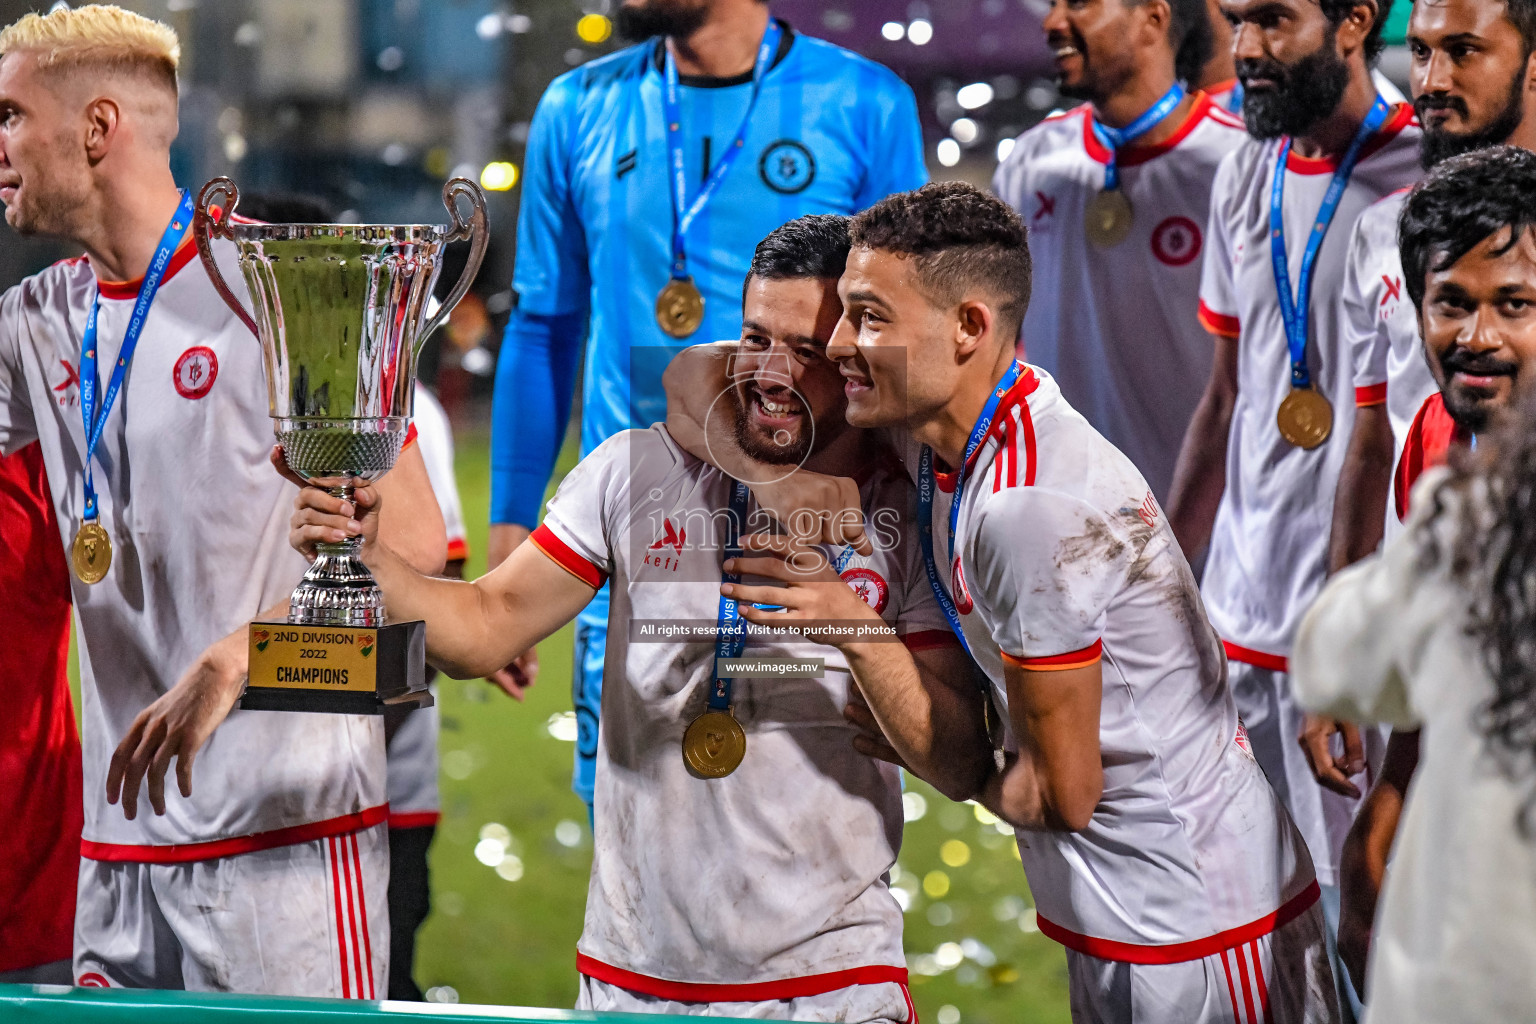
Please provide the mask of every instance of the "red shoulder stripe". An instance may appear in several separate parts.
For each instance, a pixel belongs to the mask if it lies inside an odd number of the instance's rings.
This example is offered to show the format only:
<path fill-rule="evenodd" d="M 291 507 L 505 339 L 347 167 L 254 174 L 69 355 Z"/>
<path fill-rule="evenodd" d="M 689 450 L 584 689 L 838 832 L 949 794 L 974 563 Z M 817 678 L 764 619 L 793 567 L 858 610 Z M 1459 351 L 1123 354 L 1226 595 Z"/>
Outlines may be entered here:
<path fill-rule="evenodd" d="M 1379 383 L 1355 388 L 1355 403 L 1357 407 L 1366 407 L 1383 404 L 1387 399 L 1388 383 L 1384 381 Z"/>
<path fill-rule="evenodd" d="M 1103 645 L 1101 638 L 1088 647 L 1075 651 L 1053 656 L 1030 658 L 1002 652 L 1002 659 L 1007 664 L 1033 671 L 1062 671 L 1086 667 L 1101 661 Z"/>
<path fill-rule="evenodd" d="M 1197 316 L 1200 323 L 1208 332 L 1222 337 L 1235 338 L 1240 337 L 1240 321 L 1238 317 L 1213 311 L 1202 298 L 1199 303 Z"/>

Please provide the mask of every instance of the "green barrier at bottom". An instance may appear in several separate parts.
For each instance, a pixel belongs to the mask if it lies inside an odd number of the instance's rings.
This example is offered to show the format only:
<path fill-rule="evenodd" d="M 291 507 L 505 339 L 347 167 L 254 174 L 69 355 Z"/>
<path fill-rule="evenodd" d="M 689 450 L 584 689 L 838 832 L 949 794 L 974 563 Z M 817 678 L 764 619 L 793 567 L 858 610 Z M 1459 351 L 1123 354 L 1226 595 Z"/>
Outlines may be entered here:
<path fill-rule="evenodd" d="M 259 1021 L 263 1024 L 362 1024 L 463 1022 L 503 1021 L 518 1024 L 655 1024 L 680 1018 L 651 1015 L 474 1005 L 323 999 L 179 992 L 175 991 L 80 988 L 43 985 L 0 985 L 0 1022 L 7 1024 L 228 1024 Z"/>

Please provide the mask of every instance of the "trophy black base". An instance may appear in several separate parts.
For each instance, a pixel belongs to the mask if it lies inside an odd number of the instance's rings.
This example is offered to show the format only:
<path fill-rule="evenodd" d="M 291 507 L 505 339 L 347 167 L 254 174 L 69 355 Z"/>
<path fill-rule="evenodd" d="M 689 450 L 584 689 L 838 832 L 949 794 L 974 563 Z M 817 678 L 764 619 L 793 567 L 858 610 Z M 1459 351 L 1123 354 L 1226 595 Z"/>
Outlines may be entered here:
<path fill-rule="evenodd" d="M 425 680 L 425 622 L 414 621 L 375 627 L 293 625 L 285 622 L 253 622 L 250 627 L 250 679 L 238 705 L 241 709 L 343 714 L 382 714 L 387 707 L 429 707 L 435 702 Z"/>

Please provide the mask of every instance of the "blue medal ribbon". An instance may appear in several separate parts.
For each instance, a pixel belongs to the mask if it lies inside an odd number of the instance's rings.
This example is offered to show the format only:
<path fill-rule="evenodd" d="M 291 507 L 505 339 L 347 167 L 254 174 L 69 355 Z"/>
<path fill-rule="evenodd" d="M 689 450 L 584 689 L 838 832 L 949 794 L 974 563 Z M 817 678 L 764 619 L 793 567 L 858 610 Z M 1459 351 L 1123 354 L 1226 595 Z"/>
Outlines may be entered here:
<path fill-rule="evenodd" d="M 1170 115 L 1185 97 L 1185 90 L 1176 82 L 1155 104 L 1124 128 L 1116 129 L 1103 124 L 1090 115 L 1090 122 L 1094 134 L 1110 153 L 1105 174 L 1105 190 L 1114 190 L 1119 188 L 1117 150 L 1130 144 L 1150 131 Z"/>
<path fill-rule="evenodd" d="M 93 522 L 100 518 L 93 478 L 93 460 L 109 413 L 122 386 L 128 366 L 131 362 L 152 304 L 170 261 L 190 227 L 194 207 L 193 196 L 183 188 L 180 205 L 164 232 L 142 281 L 118 357 L 97 413 L 99 288 L 94 296 L 84 330 L 80 368 L 80 398 L 86 438 L 84 485 L 85 504 L 83 520 Z"/>
<path fill-rule="evenodd" d="M 711 711 L 728 711 L 730 707 L 733 680 L 720 674 L 720 660 L 740 658 L 746 642 L 745 629 L 736 599 L 722 594 L 719 600 L 714 661 L 708 707 Z M 725 559 L 740 558 L 743 554 L 740 544 L 740 531 L 745 523 L 748 509 L 748 487 L 740 481 L 732 481 L 730 512 L 726 526 Z M 740 574 L 727 571 L 722 567 L 722 584 L 740 584 Z"/>
<path fill-rule="evenodd" d="M 666 123 L 673 196 L 673 259 L 670 276 L 675 280 L 687 280 L 686 235 L 694 220 L 703 212 L 743 150 L 752 115 L 761 93 L 763 79 L 770 68 L 780 46 L 783 30 L 779 23 L 770 17 L 767 29 L 759 46 L 753 71 L 752 90 L 744 119 L 734 138 L 710 172 L 704 185 L 690 204 L 687 198 L 687 179 L 683 141 L 679 77 L 675 59 L 669 48 L 665 48 L 664 71 L 664 115 Z"/>
<path fill-rule="evenodd" d="M 1242 111 L 1243 98 L 1245 93 L 1244 87 L 1240 79 L 1238 80 L 1230 92 L 1227 100 L 1226 107 L 1227 111 L 1240 116 Z"/>
<path fill-rule="evenodd" d="M 969 654 L 970 650 L 955 603 L 941 582 L 935 559 L 933 537 L 933 510 L 936 479 L 933 450 L 925 444 L 920 455 L 918 490 L 918 513 L 920 542 L 929 583 L 937 601 L 957 638 Z M 969 436 L 956 480 L 948 526 L 949 553 L 951 558 L 955 558 L 955 539 L 966 474 L 971 460 L 989 433 L 1002 399 L 1019 381 L 1025 370 L 1024 363 L 1015 361 L 991 392 Z"/>
<path fill-rule="evenodd" d="M 1269 214 L 1272 268 L 1284 323 L 1291 364 L 1291 384 L 1294 389 L 1310 388 L 1311 378 L 1306 359 L 1312 275 L 1320 248 L 1365 144 L 1385 122 L 1390 112 L 1388 103 L 1378 94 L 1374 103 L 1334 173 L 1315 220 L 1304 251 L 1295 294 L 1291 291 L 1283 216 L 1284 181 L 1292 139 L 1287 136 L 1280 145 L 1272 180 Z"/>

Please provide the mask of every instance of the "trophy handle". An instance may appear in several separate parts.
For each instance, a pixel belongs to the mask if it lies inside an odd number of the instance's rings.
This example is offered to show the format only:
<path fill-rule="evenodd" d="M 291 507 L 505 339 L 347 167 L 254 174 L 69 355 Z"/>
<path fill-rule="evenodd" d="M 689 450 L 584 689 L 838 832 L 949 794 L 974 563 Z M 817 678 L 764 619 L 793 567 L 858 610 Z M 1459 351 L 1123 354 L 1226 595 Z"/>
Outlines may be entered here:
<path fill-rule="evenodd" d="M 232 179 L 222 176 L 211 180 L 202 188 L 196 201 L 192 231 L 203 265 L 215 289 L 226 303 L 259 339 L 260 333 L 255 322 L 222 277 L 214 256 L 211 243 L 214 235 L 232 239 L 232 233 L 227 230 L 239 200 L 239 191 Z M 222 217 L 216 219 L 212 212 L 214 198 L 221 195 L 227 197 L 227 203 L 222 210 Z"/>
<path fill-rule="evenodd" d="M 443 187 L 443 199 L 452 219 L 452 224 L 445 238 L 446 242 L 470 239 L 471 251 L 457 283 L 418 336 L 417 348 L 446 320 L 474 282 L 488 245 L 489 237 L 485 195 L 479 186 L 466 177 L 456 177 L 448 180 Z M 459 196 L 468 197 L 472 207 L 472 214 L 467 222 L 461 215 L 456 201 Z"/>

